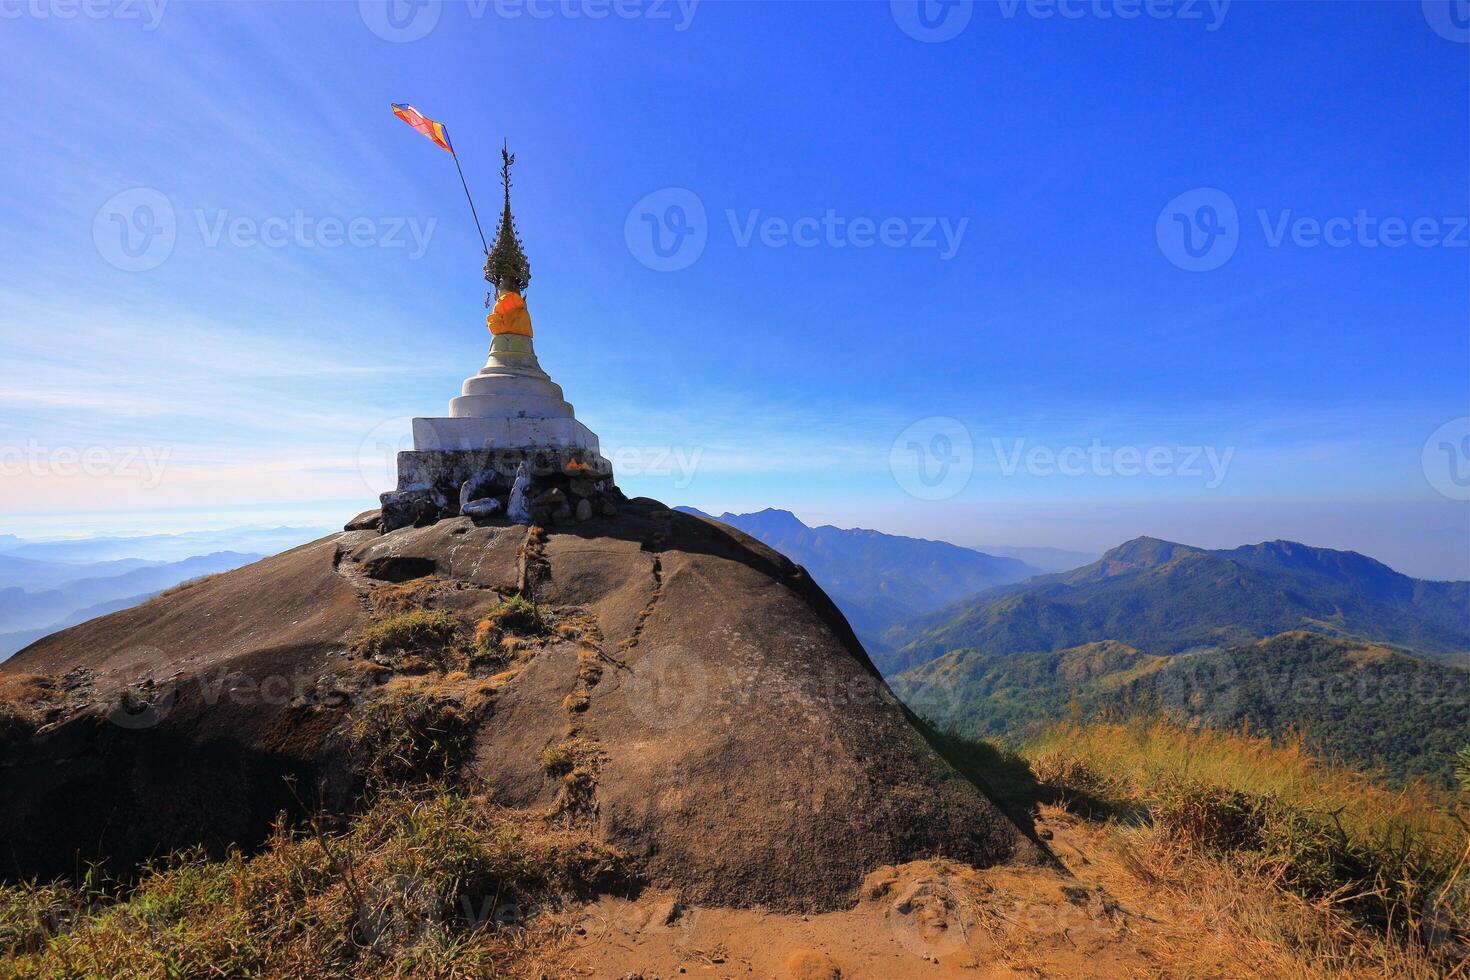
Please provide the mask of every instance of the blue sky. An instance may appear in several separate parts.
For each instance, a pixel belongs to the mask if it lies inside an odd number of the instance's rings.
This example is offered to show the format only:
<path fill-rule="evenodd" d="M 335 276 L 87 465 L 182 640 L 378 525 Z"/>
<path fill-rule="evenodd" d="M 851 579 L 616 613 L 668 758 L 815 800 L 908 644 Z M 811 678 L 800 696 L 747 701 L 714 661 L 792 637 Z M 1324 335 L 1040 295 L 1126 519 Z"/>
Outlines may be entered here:
<path fill-rule="evenodd" d="M 448 126 L 486 223 L 493 226 L 500 139 L 519 154 L 514 205 L 534 274 L 528 295 L 540 357 L 619 468 L 624 489 L 715 511 L 784 506 L 806 519 L 985 544 L 1104 548 L 1143 532 L 1212 547 L 1283 537 L 1363 551 L 1417 576 L 1470 578 L 1470 337 L 1469 333 L 1470 47 L 1454 4 L 1384 3 L 929 4 L 527 2 L 415 4 L 0 0 L 0 81 L 16 108 L 0 156 L 0 371 L 0 531 L 60 533 L 103 524 L 134 530 L 261 519 L 333 522 L 371 504 L 412 416 L 439 414 L 485 355 L 479 244 L 450 158 L 391 116 L 388 103 L 408 101 Z"/>

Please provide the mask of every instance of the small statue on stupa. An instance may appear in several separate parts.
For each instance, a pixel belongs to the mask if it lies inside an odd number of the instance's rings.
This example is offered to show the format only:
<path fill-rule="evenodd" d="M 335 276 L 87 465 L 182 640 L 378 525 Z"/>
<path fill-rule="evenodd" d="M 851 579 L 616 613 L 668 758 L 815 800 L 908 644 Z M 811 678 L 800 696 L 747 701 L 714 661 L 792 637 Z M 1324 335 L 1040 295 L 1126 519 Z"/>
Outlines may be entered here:
<path fill-rule="evenodd" d="M 510 206 L 511 167 L 516 156 L 508 151 L 508 145 L 503 145 L 501 174 L 504 192 L 503 210 L 495 244 L 486 259 L 485 277 L 494 287 L 493 297 L 487 297 L 487 305 L 493 308 L 487 319 L 487 326 L 493 335 L 510 334 L 533 337 L 530 318 L 523 295 L 530 281 L 530 268 L 516 229 Z"/>

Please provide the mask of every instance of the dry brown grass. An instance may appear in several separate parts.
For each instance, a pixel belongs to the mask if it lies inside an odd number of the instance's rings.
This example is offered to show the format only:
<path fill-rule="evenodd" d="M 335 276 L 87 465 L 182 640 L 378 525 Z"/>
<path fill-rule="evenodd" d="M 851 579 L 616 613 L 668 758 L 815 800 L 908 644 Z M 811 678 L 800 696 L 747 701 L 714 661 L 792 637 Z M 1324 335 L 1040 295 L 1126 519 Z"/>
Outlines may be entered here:
<path fill-rule="evenodd" d="M 1042 784 L 1066 798 L 1069 806 L 1105 822 L 1114 836 L 1116 863 L 1136 879 L 1184 896 L 1246 931 L 1259 957 L 1300 957 L 1315 970 L 1415 976 L 1456 968 L 1467 949 L 1466 862 L 1470 855 L 1470 826 L 1463 803 L 1422 783 L 1389 790 L 1364 775 L 1314 758 L 1300 739 L 1280 742 L 1245 731 L 1196 731 L 1146 718 L 1125 723 L 1059 724 L 1024 750 Z"/>
<path fill-rule="evenodd" d="M 278 828 L 266 847 L 254 858 L 233 853 L 221 862 L 185 854 L 151 871 L 123 895 L 110 895 L 93 887 L 19 886 L 0 888 L 0 975 L 19 977 L 204 977 L 223 976 L 492 978 L 538 976 L 561 938 L 559 911 L 576 898 L 617 886 L 624 878 L 624 858 L 584 833 L 551 826 L 538 816 L 498 808 L 488 798 L 436 786 L 388 791 L 341 833 Z"/>
<path fill-rule="evenodd" d="M 17 673 L 15 674 L 0 674 L 0 702 L 23 707 L 33 706 L 37 703 L 49 701 L 59 693 L 59 685 L 55 677 L 36 673 Z"/>
<path fill-rule="evenodd" d="M 433 605 L 444 586 L 443 580 L 429 576 L 400 583 L 382 583 L 374 585 L 368 597 L 373 612 L 379 616 L 385 616 L 428 608 Z"/>
<path fill-rule="evenodd" d="M 490 658 L 512 656 L 555 631 L 551 619 L 550 611 L 528 600 L 517 592 L 493 604 L 475 625 L 473 637 L 475 648 L 480 656 Z"/>
<path fill-rule="evenodd" d="M 1225 860 L 1186 844 L 1161 827 L 1090 822 L 1078 818 L 1059 807 L 1042 807 L 1043 824 L 1055 829 L 1054 850 L 1080 878 L 1101 887 L 1126 914 L 1126 943 L 1152 964 L 1151 976 L 1301 977 L 1305 978 L 1378 977 L 1426 978 L 1445 975 L 1454 967 L 1419 944 L 1396 941 L 1379 931 L 1365 928 L 1330 899 L 1307 900 L 1283 884 L 1274 868 L 1256 863 Z"/>
<path fill-rule="evenodd" d="M 543 770 L 550 776 L 559 777 L 562 784 L 547 816 L 558 818 L 569 825 L 594 813 L 597 776 L 605 757 L 599 745 L 593 740 L 577 734 L 571 734 L 560 742 L 547 747 L 542 758 Z"/>
<path fill-rule="evenodd" d="M 386 679 L 391 672 L 386 666 L 367 659 L 353 659 L 335 668 L 344 680 L 351 681 L 380 682 Z"/>

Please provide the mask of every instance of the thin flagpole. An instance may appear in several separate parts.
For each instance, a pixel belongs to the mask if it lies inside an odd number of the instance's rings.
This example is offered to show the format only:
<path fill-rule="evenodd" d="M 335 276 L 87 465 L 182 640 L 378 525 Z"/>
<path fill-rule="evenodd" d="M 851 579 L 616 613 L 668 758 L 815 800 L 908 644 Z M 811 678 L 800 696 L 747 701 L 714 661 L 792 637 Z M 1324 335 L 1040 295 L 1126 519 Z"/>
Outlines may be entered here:
<path fill-rule="evenodd" d="M 482 246 L 488 258 L 489 250 L 484 237 L 472 199 L 455 151 L 451 148 L 450 152 L 453 158 L 463 186 L 477 229 L 482 240 Z"/>

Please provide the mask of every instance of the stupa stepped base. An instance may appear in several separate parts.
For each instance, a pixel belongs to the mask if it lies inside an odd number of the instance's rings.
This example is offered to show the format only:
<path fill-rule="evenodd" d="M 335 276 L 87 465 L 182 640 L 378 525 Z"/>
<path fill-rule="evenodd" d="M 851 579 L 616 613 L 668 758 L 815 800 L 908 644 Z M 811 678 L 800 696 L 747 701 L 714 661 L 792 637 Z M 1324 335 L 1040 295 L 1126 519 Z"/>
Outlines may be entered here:
<path fill-rule="evenodd" d="M 596 436 L 591 436 L 594 448 L 542 446 L 523 448 L 464 449 L 418 449 L 397 454 L 398 489 L 380 495 L 381 516 L 376 525 L 384 533 L 406 526 L 427 526 L 442 519 L 466 515 L 481 519 L 552 525 L 577 523 L 599 517 L 612 517 L 626 498 L 614 483 L 611 464 L 596 451 Z M 517 478 L 525 478 L 517 502 Z"/>

